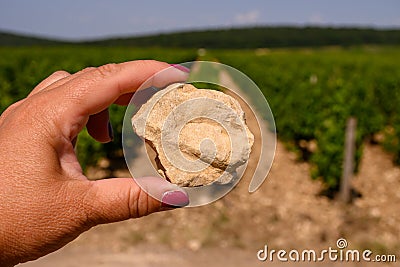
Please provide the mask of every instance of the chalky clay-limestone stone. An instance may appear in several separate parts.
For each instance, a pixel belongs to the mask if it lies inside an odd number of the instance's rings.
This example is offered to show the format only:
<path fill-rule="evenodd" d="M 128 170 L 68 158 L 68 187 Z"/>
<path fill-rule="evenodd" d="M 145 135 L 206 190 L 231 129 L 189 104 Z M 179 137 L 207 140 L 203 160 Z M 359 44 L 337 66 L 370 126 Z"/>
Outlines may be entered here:
<path fill-rule="evenodd" d="M 137 135 L 143 138 L 154 149 L 157 154 L 156 160 L 158 171 L 163 177 L 180 186 L 186 186 L 190 187 L 207 185 L 216 181 L 220 183 L 229 183 L 236 175 L 236 169 L 247 162 L 255 138 L 245 123 L 244 113 L 239 104 L 234 98 L 218 91 L 206 89 L 199 89 L 189 84 L 173 84 L 156 93 L 144 104 L 140 108 L 132 118 L 132 126 Z"/>

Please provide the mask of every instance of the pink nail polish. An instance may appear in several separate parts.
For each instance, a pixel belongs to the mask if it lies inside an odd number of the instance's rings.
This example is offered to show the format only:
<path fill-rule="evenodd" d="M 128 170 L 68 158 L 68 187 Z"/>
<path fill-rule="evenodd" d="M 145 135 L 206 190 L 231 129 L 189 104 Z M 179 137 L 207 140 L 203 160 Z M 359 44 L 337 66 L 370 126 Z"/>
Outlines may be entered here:
<path fill-rule="evenodd" d="M 188 73 L 190 72 L 190 69 L 184 66 L 177 64 L 170 64 L 171 66 L 177 69 L 178 69 L 183 72 Z"/>
<path fill-rule="evenodd" d="M 162 197 L 162 207 L 168 207 L 177 208 L 186 206 L 189 204 L 189 200 L 188 196 L 185 192 L 179 191 L 167 191 L 169 192 L 165 192 Z"/>

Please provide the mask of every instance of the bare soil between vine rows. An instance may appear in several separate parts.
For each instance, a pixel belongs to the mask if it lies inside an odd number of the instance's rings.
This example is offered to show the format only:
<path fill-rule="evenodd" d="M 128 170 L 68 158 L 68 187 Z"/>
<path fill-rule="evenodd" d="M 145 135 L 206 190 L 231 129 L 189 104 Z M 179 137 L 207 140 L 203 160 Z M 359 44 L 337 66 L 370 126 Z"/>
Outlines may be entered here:
<path fill-rule="evenodd" d="M 354 188 L 363 195 L 348 206 L 319 195 L 323 188 L 321 182 L 310 180 L 308 163 L 297 162 L 296 155 L 286 149 L 282 144 L 278 143 L 275 160 L 268 178 L 257 192 L 250 195 L 247 191 L 249 180 L 242 181 L 232 192 L 222 199 L 207 206 L 195 208 L 187 208 L 155 214 L 139 219 L 95 227 L 82 235 L 64 248 L 37 261 L 20 265 L 26 267 L 49 266 L 196 266 L 280 266 L 286 263 L 272 262 L 259 262 L 256 257 L 256 252 L 266 244 L 273 249 L 312 249 L 319 250 L 336 247 L 337 238 L 345 238 L 352 249 L 370 249 L 376 254 L 396 254 L 399 262 L 400 252 L 400 214 L 397 207 L 400 202 L 400 168 L 392 165 L 391 156 L 384 152 L 380 146 L 366 144 L 364 151 L 359 173 L 352 181 Z M 125 169 L 119 169 L 110 174 L 125 178 L 130 173 Z M 89 175 L 96 176 L 107 173 L 107 169 L 95 168 Z M 318 265 L 333 266 L 343 266 L 343 263 L 331 263 L 327 262 Z M 349 263 L 345 266 L 365 266 L 365 263 Z M 371 263 L 367 266 L 386 266 L 383 264 Z M 304 266 L 313 266 L 304 262 Z"/>

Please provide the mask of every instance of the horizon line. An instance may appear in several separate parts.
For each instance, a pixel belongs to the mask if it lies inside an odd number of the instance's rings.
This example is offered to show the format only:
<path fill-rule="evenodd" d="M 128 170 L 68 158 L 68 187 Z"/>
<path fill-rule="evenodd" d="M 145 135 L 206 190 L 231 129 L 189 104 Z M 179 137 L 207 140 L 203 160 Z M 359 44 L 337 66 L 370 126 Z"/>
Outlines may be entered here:
<path fill-rule="evenodd" d="M 107 34 L 103 36 L 93 37 L 59 37 L 42 34 L 38 34 L 15 30 L 4 29 L 0 28 L 0 34 L 8 34 L 28 38 L 43 39 L 41 40 L 49 41 L 71 43 L 77 43 L 94 42 L 117 39 L 142 38 L 163 35 L 210 31 L 227 30 L 233 30 L 261 28 L 294 28 L 302 29 L 309 28 L 332 29 L 346 29 L 365 30 L 388 31 L 400 31 L 400 26 L 395 25 L 391 26 L 360 24 L 318 24 L 312 23 L 296 24 L 292 23 L 282 24 L 262 24 L 221 26 L 202 27 L 200 28 L 186 28 L 162 31 L 147 32 L 145 33 Z"/>

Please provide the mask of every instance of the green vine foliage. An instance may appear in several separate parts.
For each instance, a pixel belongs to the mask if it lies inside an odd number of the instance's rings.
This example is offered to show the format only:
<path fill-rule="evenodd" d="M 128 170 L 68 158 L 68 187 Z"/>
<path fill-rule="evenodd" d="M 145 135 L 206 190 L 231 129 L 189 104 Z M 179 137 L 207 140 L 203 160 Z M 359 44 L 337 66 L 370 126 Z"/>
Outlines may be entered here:
<path fill-rule="evenodd" d="M 19 48 L 4 47 L 0 48 L 0 90 L 1 94 L 0 103 L 0 112 L 2 112 L 12 103 L 23 98 L 42 80 L 48 76 L 53 72 L 59 70 L 64 70 L 73 73 L 90 66 L 97 66 L 113 62 L 121 62 L 130 60 L 153 59 L 173 63 L 177 63 L 196 60 L 196 50 L 192 49 L 170 49 L 152 48 L 146 49 L 142 48 L 120 47 L 94 47 L 72 46 L 58 47 L 17 47 Z M 123 118 L 125 113 L 125 107 L 112 105 L 109 109 L 114 132 L 114 141 L 106 144 L 102 144 L 95 141 L 91 138 L 85 129 L 79 134 L 77 146 L 78 158 L 84 170 L 89 165 L 95 165 L 99 159 L 106 157 L 110 158 L 122 156 L 122 146 L 121 142 Z"/>
<path fill-rule="evenodd" d="M 212 52 L 221 62 L 237 68 L 252 78 L 261 89 L 270 105 L 275 117 L 279 139 L 285 142 L 287 146 L 298 152 L 301 160 L 309 161 L 312 165 L 311 176 L 316 179 L 322 179 L 328 189 L 333 191 L 338 190 L 342 173 L 346 121 L 350 117 L 356 117 L 358 124 L 356 138 L 356 151 L 355 160 L 357 169 L 362 155 L 363 143 L 367 140 L 373 140 L 375 135 L 380 134 L 385 135 L 382 143 L 387 150 L 393 153 L 395 162 L 400 164 L 400 47 L 354 47 L 345 49 L 339 48 L 311 49 L 283 49 L 271 50 L 265 49 L 232 51 L 218 50 Z M 308 149 L 312 143 L 316 144 L 316 148 Z"/>

